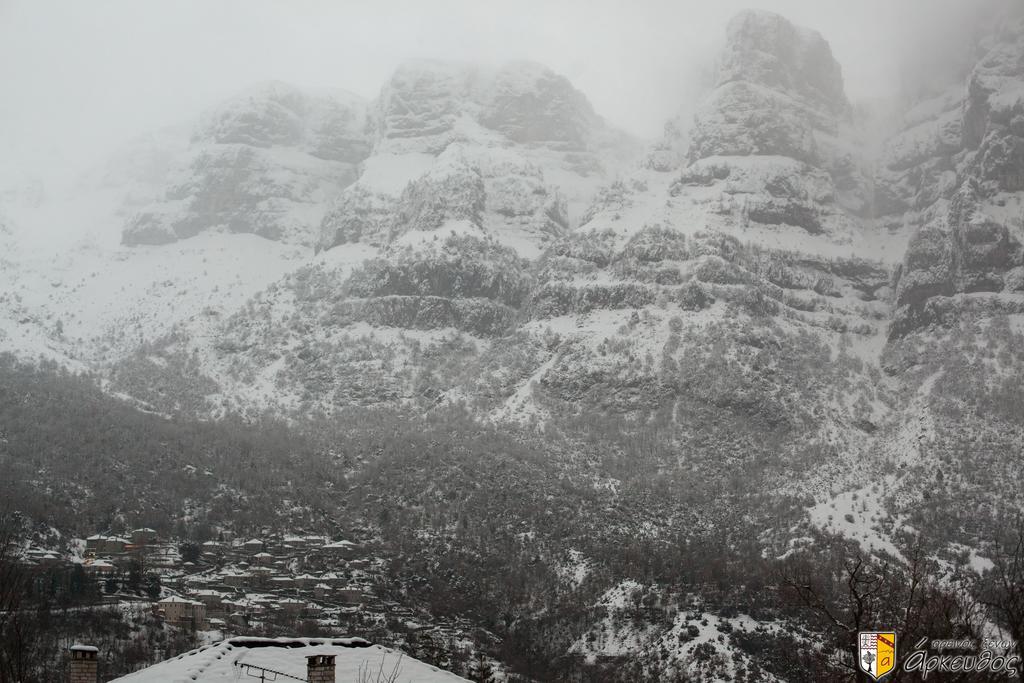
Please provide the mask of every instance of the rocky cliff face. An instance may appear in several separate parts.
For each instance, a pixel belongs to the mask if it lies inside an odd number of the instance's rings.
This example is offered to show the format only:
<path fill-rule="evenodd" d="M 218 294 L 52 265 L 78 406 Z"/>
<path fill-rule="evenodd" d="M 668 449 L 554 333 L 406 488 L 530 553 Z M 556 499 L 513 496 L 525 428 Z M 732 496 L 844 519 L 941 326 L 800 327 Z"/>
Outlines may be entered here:
<path fill-rule="evenodd" d="M 321 247 L 363 241 L 380 247 L 410 230 L 435 230 L 447 220 L 470 220 L 513 248 L 536 254 L 550 236 L 569 227 L 571 206 L 578 212 L 610 174 L 613 160 L 631 148 L 629 138 L 609 128 L 594 112 L 586 98 L 563 77 L 533 63 L 513 63 L 494 70 L 449 63 L 417 62 L 401 66 L 382 91 L 375 108 L 376 142 L 373 155 L 364 163 L 361 178 L 341 196 L 322 223 Z"/>
<path fill-rule="evenodd" d="M 440 152 L 450 143 L 473 138 L 472 128 L 478 125 L 516 144 L 541 144 L 583 151 L 591 147 L 598 130 L 604 126 L 583 94 L 574 88 L 567 79 L 538 64 L 526 62 L 509 63 L 497 69 L 486 69 L 467 65 L 439 62 L 413 62 L 400 67 L 382 91 L 377 107 L 377 123 L 380 136 L 388 142 L 383 146 L 390 150 Z"/>
<path fill-rule="evenodd" d="M 730 213 L 738 219 L 769 225 L 794 225 L 811 232 L 843 233 L 842 212 L 863 215 L 867 209 L 866 185 L 860 170 L 861 161 L 854 152 L 854 141 L 848 137 L 850 107 L 844 94 L 841 70 L 824 39 L 814 31 L 797 27 L 776 14 L 748 10 L 730 21 L 717 86 L 698 111 L 690 137 L 689 168 L 682 173 L 681 184 L 723 187 Z"/>
<path fill-rule="evenodd" d="M 900 135 L 885 169 L 899 175 L 899 181 L 885 184 L 900 195 L 894 205 L 916 212 L 911 217 L 918 224 L 897 277 L 897 307 L 892 333 L 897 337 L 933 323 L 959 319 L 961 311 L 974 317 L 989 310 L 1000 314 L 1021 309 L 1022 241 L 1024 234 L 1020 174 L 1024 164 L 1024 24 L 1018 19 L 980 44 L 981 57 L 957 97 L 946 95 L 943 103 L 958 102 L 960 106 L 925 104 L 930 116 Z"/>
<path fill-rule="evenodd" d="M 735 466 L 754 472 L 765 489 L 827 499 L 830 487 L 852 485 L 866 470 L 892 484 L 878 521 L 855 527 L 863 539 L 890 539 L 893 520 L 914 517 L 921 528 L 935 524 L 915 517 L 932 480 L 910 475 L 938 466 L 963 440 L 935 426 L 957 411 L 1003 399 L 1014 390 L 1000 381 L 988 389 L 968 380 L 970 363 L 983 363 L 991 377 L 1011 377 L 1020 363 L 1014 351 L 1022 269 L 1016 147 L 1016 29 L 992 40 L 963 90 L 940 93 L 911 107 L 872 176 L 859 151 L 838 68 L 822 38 L 773 15 L 751 11 L 731 22 L 718 85 L 700 108 L 682 162 L 657 153 L 613 183 L 605 175 L 617 140 L 559 77 L 532 66 L 490 71 L 424 63 L 401 68 L 372 109 L 373 149 L 322 223 L 319 256 L 198 335 L 184 326 L 114 372 L 115 387 L 145 393 L 132 377 L 169 377 L 184 370 L 205 375 L 215 390 L 195 398 L 200 411 L 265 409 L 299 413 L 350 406 L 464 403 L 478 416 L 501 421 L 572 421 L 593 414 L 657 421 L 674 447 L 702 477 L 719 478 L 724 447 Z M 988 479 L 960 469 L 956 486 L 979 487 Z M 990 349 L 982 360 L 964 348 L 966 340 Z M 985 418 L 968 428 L 988 432 L 995 423 Z M 837 521 L 816 520 L 825 530 L 843 530 Z M 937 377 L 950 376 L 956 398 Z"/>
<path fill-rule="evenodd" d="M 256 104 L 244 99 L 209 115 L 193 137 L 192 183 L 180 194 L 196 216 L 249 205 L 232 193 L 249 189 L 253 165 L 284 148 L 357 175 L 316 224 L 304 222 L 302 244 L 313 234 L 321 253 L 231 314 L 182 325 L 115 370 L 115 386 L 145 392 L 131 377 L 179 373 L 186 365 L 218 389 L 195 398 L 199 411 L 248 410 L 310 411 L 350 405 L 467 402 L 478 415 L 500 420 L 571 419 L 592 411 L 628 416 L 669 415 L 677 425 L 712 419 L 740 434 L 756 422 L 770 435 L 773 463 L 797 463 L 809 453 L 830 453 L 828 472 L 808 473 L 820 483 L 840 475 L 882 442 L 891 453 L 907 417 L 896 398 L 922 378 L 904 375 L 909 351 L 899 340 L 936 323 L 958 324 L 957 307 L 988 307 L 985 297 L 1002 297 L 992 311 L 1013 312 L 1022 268 L 1015 184 L 1017 32 L 993 38 L 960 95 L 941 93 L 910 108 L 873 174 L 860 151 L 839 68 L 822 36 L 764 12 L 743 12 L 730 23 L 716 86 L 699 108 L 681 158 L 656 152 L 612 182 L 625 137 L 608 128 L 567 80 L 535 64 L 513 64 L 494 70 L 423 61 L 401 66 L 367 110 L 316 106 L 294 92 L 277 89 Z M 257 210 L 246 215 L 245 228 L 273 237 Z M 692 430 L 674 437 L 685 451 L 709 434 Z"/>
<path fill-rule="evenodd" d="M 334 201 L 320 225 L 319 256 L 310 267 L 287 277 L 241 312 L 218 323 L 215 345 L 186 329 L 161 341 L 162 353 L 174 358 L 197 354 L 213 361 L 206 370 L 225 389 L 229 405 L 252 407 L 243 384 L 254 380 L 252 362 L 271 364 L 261 379 L 284 399 L 277 406 L 318 404 L 309 381 L 332 396 L 323 405 L 342 406 L 353 399 L 368 404 L 454 395 L 469 380 L 478 392 L 480 379 L 471 374 L 492 345 L 515 333 L 533 283 L 532 261 L 566 235 L 632 141 L 607 126 L 566 79 L 536 64 L 517 63 L 490 70 L 449 63 L 419 62 L 400 67 L 368 111 L 372 150 L 358 165 L 358 178 Z M 253 150 L 259 145 L 304 144 L 282 116 L 239 114 L 209 116 L 202 138 L 219 148 Z M 418 366 L 441 359 L 452 344 L 469 355 L 456 372 L 427 370 Z M 382 357 L 381 364 L 362 364 L 331 377 L 327 368 L 350 365 L 355 347 L 361 357 Z M 194 196 L 220 195 L 217 176 L 207 174 Z M 251 325 L 252 315 L 265 316 L 262 324 Z M 318 351 L 293 352 L 297 345 Z M 517 374 L 506 381 L 513 392 Z M 320 371 L 307 366 L 314 356 Z M 353 392 L 353 378 L 364 389 Z M 500 355 L 487 362 L 501 364 Z"/>
<path fill-rule="evenodd" d="M 185 160 L 172 171 L 162 198 L 138 211 L 124 228 L 123 241 L 125 245 L 164 244 L 210 231 L 253 234 L 286 243 L 311 246 L 316 243 L 325 205 L 356 177 L 356 165 L 369 154 L 370 143 L 366 131 L 365 104 L 345 93 L 310 95 L 281 83 L 268 83 L 245 92 L 206 115 L 195 130 Z"/>
<path fill-rule="evenodd" d="M 466 401 L 494 419 L 560 418 L 595 410 L 627 415 L 666 410 L 691 417 L 713 409 L 737 424 L 762 419 L 797 444 L 785 456 L 840 438 L 851 443 L 889 410 L 860 363 L 883 338 L 889 274 L 854 213 L 843 207 L 836 139 L 848 113 L 838 67 L 821 37 L 772 15 L 746 12 L 731 24 L 719 86 L 702 108 L 685 168 L 637 168 L 627 178 L 608 184 L 605 170 L 622 141 L 565 80 L 536 65 L 512 65 L 493 71 L 422 62 L 399 69 L 374 107 L 375 148 L 323 222 L 322 251 L 315 265 L 282 281 L 218 328 L 217 344 L 183 335 L 167 339 L 164 355 L 202 358 L 234 406 L 246 404 L 247 384 L 276 387 L 282 404 L 303 410 L 359 403 Z M 847 359 L 811 398 L 793 384 L 771 388 L 781 366 L 795 369 L 802 352 Z M 791 146 L 761 147 L 754 139 L 767 126 L 802 131 L 812 155 Z M 729 121 L 731 91 L 768 98 L 747 103 L 760 114 Z M 742 359 L 724 360 L 732 343 L 743 347 Z M 759 407 L 763 390 L 776 397 Z"/>
<path fill-rule="evenodd" d="M 822 162 L 814 133 L 836 136 L 841 121 L 849 119 L 849 105 L 844 94 L 841 69 L 833 57 L 828 44 L 817 32 L 795 26 L 781 16 L 761 11 L 746 11 L 734 18 L 729 25 L 716 88 L 698 116 L 692 136 L 691 160 L 717 156 L 780 155 L 815 164 Z"/>

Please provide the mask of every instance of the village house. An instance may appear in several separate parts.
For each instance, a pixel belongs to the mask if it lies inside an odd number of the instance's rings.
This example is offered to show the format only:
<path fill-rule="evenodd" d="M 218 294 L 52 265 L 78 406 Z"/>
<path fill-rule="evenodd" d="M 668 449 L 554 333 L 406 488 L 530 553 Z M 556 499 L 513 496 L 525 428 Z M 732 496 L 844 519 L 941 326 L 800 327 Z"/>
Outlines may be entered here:
<path fill-rule="evenodd" d="M 83 568 L 88 574 L 106 576 L 116 574 L 119 570 L 116 564 L 106 558 L 99 558 L 87 560 L 83 563 Z"/>
<path fill-rule="evenodd" d="M 303 618 L 316 619 L 321 618 L 324 613 L 323 607 L 313 602 L 310 602 L 305 604 L 301 611 L 301 615 Z"/>
<path fill-rule="evenodd" d="M 138 546 L 143 546 L 151 544 L 157 540 L 157 532 L 151 528 L 145 527 L 132 530 L 131 535 L 131 544 Z"/>
<path fill-rule="evenodd" d="M 285 536 L 282 540 L 282 544 L 285 548 L 289 548 L 300 550 L 306 548 L 306 538 L 299 536 L 292 535 L 290 536 Z"/>
<path fill-rule="evenodd" d="M 320 580 L 322 582 L 330 585 L 334 587 L 347 583 L 347 579 L 344 575 L 334 572 L 328 572 L 321 575 Z"/>
<path fill-rule="evenodd" d="M 172 596 L 156 602 L 159 611 L 167 622 L 178 627 L 188 628 L 194 631 L 206 629 L 208 625 L 206 621 L 206 605 L 202 602 L 176 596 Z"/>
<path fill-rule="evenodd" d="M 247 617 L 263 615 L 267 610 L 265 603 L 247 597 L 238 599 L 224 600 L 223 605 L 225 609 L 230 611 L 234 614 L 241 614 Z"/>
<path fill-rule="evenodd" d="M 265 545 L 262 540 L 254 538 L 244 542 L 242 546 L 245 551 L 251 554 L 263 553 L 265 549 Z"/>
<path fill-rule="evenodd" d="M 62 563 L 63 559 L 54 552 L 38 548 L 30 548 L 23 554 L 23 559 L 26 564 L 42 567 L 49 567 L 58 565 Z"/>
<path fill-rule="evenodd" d="M 156 568 L 170 568 L 175 566 L 180 560 L 180 555 L 176 548 L 172 546 L 158 546 L 160 547 L 148 546 L 146 557 L 146 562 L 148 566 Z"/>
<path fill-rule="evenodd" d="M 193 592 L 193 597 L 198 601 L 203 603 L 206 607 L 208 613 L 220 613 L 223 609 L 223 594 L 214 590 L 204 589 Z"/>
<path fill-rule="evenodd" d="M 290 576 L 275 576 L 270 579 L 270 587 L 276 589 L 294 589 L 296 585 L 296 579 Z"/>
<path fill-rule="evenodd" d="M 96 555 L 104 555 L 124 553 L 125 547 L 131 543 L 129 540 L 121 537 L 97 534 L 86 538 L 86 552 Z"/>
<path fill-rule="evenodd" d="M 361 604 L 364 600 L 364 593 L 361 587 L 355 586 L 347 586 L 334 591 L 334 596 L 337 601 L 343 604 Z"/>
<path fill-rule="evenodd" d="M 272 554 L 265 552 L 260 552 L 253 555 L 253 560 L 261 565 L 269 565 L 274 562 L 275 558 Z"/>
<path fill-rule="evenodd" d="M 252 575 L 247 572 L 229 572 L 224 574 L 222 579 L 224 584 L 231 587 L 244 587 L 252 584 Z"/>
<path fill-rule="evenodd" d="M 308 574 L 303 574 L 295 577 L 294 579 L 297 586 L 303 589 L 312 589 L 319 581 L 318 577 Z"/>
<path fill-rule="evenodd" d="M 263 586 L 267 584 L 273 572 L 273 570 L 269 567 L 259 566 L 261 567 L 252 567 L 249 571 L 252 578 L 252 585 L 257 586 Z"/>
<path fill-rule="evenodd" d="M 278 605 L 283 613 L 289 616 L 298 616 L 306 605 L 306 602 L 302 600 L 289 598 L 279 600 Z"/>
<path fill-rule="evenodd" d="M 201 547 L 201 558 L 206 562 L 211 564 L 217 562 L 224 554 L 224 548 L 222 543 L 215 541 L 205 541 Z"/>
<path fill-rule="evenodd" d="M 358 550 L 358 546 L 350 541 L 346 540 L 341 540 L 326 544 L 321 547 L 321 552 L 328 556 L 336 558 L 347 559 L 355 557 Z"/>

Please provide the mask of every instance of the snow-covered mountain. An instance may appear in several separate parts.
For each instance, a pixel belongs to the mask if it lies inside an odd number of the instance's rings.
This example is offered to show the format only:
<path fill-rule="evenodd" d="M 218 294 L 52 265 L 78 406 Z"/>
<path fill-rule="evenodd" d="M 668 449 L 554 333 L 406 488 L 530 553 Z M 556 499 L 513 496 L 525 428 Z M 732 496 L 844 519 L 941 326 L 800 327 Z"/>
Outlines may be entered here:
<path fill-rule="evenodd" d="M 325 248 L 356 241 L 385 246 L 405 233 L 432 233 L 449 221 L 467 220 L 481 235 L 485 233 L 525 255 L 535 257 L 549 237 L 570 228 L 598 188 L 613 178 L 620 165 L 638 151 L 633 140 L 606 125 L 595 113 L 586 98 L 564 78 L 534 63 L 513 63 L 492 71 L 463 64 L 416 62 L 401 66 L 383 89 L 374 109 L 375 146 L 358 179 L 342 196 L 324 220 L 321 245 Z"/>
<path fill-rule="evenodd" d="M 1024 21 L 1007 19 L 976 47 L 966 83 L 951 77 L 904 106 L 888 137 L 877 145 L 845 94 L 841 69 L 823 36 L 770 13 L 746 10 L 729 23 L 716 82 L 685 131 L 676 122 L 650 150 L 608 125 L 566 79 L 537 64 L 517 63 L 494 68 L 420 61 L 399 67 L 372 103 L 340 93 L 306 93 L 277 82 L 248 91 L 208 114 L 172 152 L 136 154 L 119 193 L 123 244 L 114 249 L 93 244 L 52 260 L 6 251 L 0 348 L 34 356 L 40 353 L 101 374 L 106 387 L 167 413 L 301 416 L 363 405 L 424 411 L 459 403 L 478 421 L 553 428 L 601 420 L 627 425 L 660 444 L 657 476 L 673 471 L 744 496 L 797 501 L 803 518 L 784 528 L 766 517 L 758 539 L 766 557 L 784 557 L 819 531 L 842 533 L 874 553 L 898 554 L 910 532 L 928 534 L 936 556 L 981 546 L 977 524 L 967 516 L 983 504 L 996 516 L 1020 505 L 1022 443 L 1020 379 L 1024 370 Z M 611 656 L 625 642 L 654 651 L 671 638 L 679 661 L 715 634 L 681 614 L 663 630 L 594 628 L 569 649 L 581 657 Z M 609 593 L 595 605 L 622 611 L 621 599 Z M 715 619 L 716 628 L 740 628 L 747 618 Z"/>
<path fill-rule="evenodd" d="M 160 353 L 145 352 L 114 370 L 115 385 L 147 373 L 140 366 L 174 376 L 183 358 L 203 358 L 201 371 L 220 389 L 197 407 L 215 410 L 277 408 L 290 411 L 304 404 L 297 397 L 308 396 L 309 369 L 293 355 L 313 344 L 323 344 L 316 356 L 339 367 L 347 363 L 331 355 L 363 354 L 366 333 L 380 334 L 391 355 L 411 353 L 410 344 L 433 343 L 455 334 L 479 335 L 483 345 L 511 331 L 530 286 L 530 263 L 583 219 L 584 208 L 642 150 L 635 141 L 605 124 L 567 80 L 536 64 L 517 63 L 490 70 L 459 64 L 419 62 L 401 66 L 368 110 L 365 131 L 370 144 L 353 183 L 335 182 L 336 200 L 317 203 L 313 214 L 291 209 L 284 214 L 302 223 L 302 235 L 318 234 L 318 254 L 300 265 L 270 256 L 263 258 L 292 271 L 233 316 L 212 297 L 205 316 L 183 306 L 161 319 L 177 326 L 171 334 L 144 335 L 139 341 L 155 343 Z M 255 147 L 258 155 L 269 149 L 275 160 L 306 138 L 286 137 L 277 118 L 265 123 L 266 100 L 246 94 L 203 120 L 178 171 L 171 169 L 167 197 L 183 188 L 176 174 L 187 174 L 191 207 L 202 197 L 227 194 L 232 212 L 260 211 L 237 199 L 236 189 L 224 190 L 221 174 L 200 172 L 210 154 L 232 154 Z M 352 391 L 352 375 L 360 377 L 370 403 L 408 397 L 414 383 L 392 377 L 393 370 L 358 364 L 323 381 L 316 407 L 346 404 Z M 290 173 L 287 167 L 271 165 L 246 171 L 237 187 L 274 187 L 272 179 Z M 236 237 L 213 217 L 198 235 L 228 246 Z M 235 288 L 246 297 L 269 284 L 262 277 L 282 273 L 268 262 L 258 276 Z M 138 226 L 156 211 L 150 206 L 131 218 L 125 230 L 125 243 L 138 239 Z M 293 242 L 287 233 L 260 233 L 271 241 L 267 254 L 280 252 L 280 242 Z M 222 133 L 254 118 L 258 134 Z M 156 203 L 177 219 L 197 212 L 181 212 L 177 202 Z M 427 338 L 394 340 L 407 328 Z M 177 242 L 177 249 L 190 251 L 191 238 Z M 195 289 L 201 300 L 210 300 L 209 289 Z M 274 85 L 270 92 L 277 97 L 284 88 Z M 259 309 L 260 324 L 248 317 Z"/>
<path fill-rule="evenodd" d="M 251 88 L 204 115 L 194 131 L 185 157 L 170 171 L 162 197 L 137 212 L 124 228 L 123 242 L 128 246 L 165 244 L 206 232 L 249 233 L 288 244 L 309 245 L 317 243 L 317 226 L 328 202 L 356 177 L 355 167 L 369 152 L 365 102 L 346 92 L 307 93 L 278 81 Z"/>

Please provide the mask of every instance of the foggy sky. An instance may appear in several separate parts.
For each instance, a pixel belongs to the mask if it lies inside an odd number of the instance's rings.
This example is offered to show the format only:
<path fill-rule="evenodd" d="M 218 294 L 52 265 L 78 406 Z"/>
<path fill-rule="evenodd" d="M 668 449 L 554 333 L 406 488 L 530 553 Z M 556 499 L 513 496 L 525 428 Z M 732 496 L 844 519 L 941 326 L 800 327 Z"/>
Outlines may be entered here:
<path fill-rule="evenodd" d="M 512 58 L 539 61 L 568 77 L 610 122 L 642 137 L 655 138 L 666 120 L 693 98 L 702 75 L 709 72 L 729 18 L 745 6 L 772 10 L 824 34 L 842 65 L 849 95 L 854 99 L 890 94 L 899 88 L 899 63 L 917 52 L 942 51 L 943 40 L 972 15 L 977 0 L 676 0 L 509 0 L 501 3 L 475 0 L 279 0 L 90 0 L 0 0 L 0 150 L 8 172 L 45 175 L 100 162 L 113 148 L 139 133 L 194 118 L 202 109 L 255 82 L 277 78 L 297 85 L 339 87 L 372 99 L 396 66 L 406 59 L 435 58 L 498 63 Z"/>

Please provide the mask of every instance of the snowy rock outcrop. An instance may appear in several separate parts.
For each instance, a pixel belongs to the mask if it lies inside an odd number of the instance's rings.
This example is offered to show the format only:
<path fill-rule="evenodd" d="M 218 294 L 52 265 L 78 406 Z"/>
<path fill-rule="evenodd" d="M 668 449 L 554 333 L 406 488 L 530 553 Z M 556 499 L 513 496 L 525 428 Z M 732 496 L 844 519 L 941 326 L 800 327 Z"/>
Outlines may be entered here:
<path fill-rule="evenodd" d="M 988 51 L 975 67 L 969 78 L 963 117 L 963 142 L 973 154 L 970 164 L 970 173 L 982 183 L 986 194 L 1024 191 L 1024 80 L 1024 19 L 1020 19 L 1015 26 L 997 34 L 987 46 Z"/>
<path fill-rule="evenodd" d="M 910 241 L 898 277 L 893 333 L 897 337 L 936 322 L 951 324 L 962 317 L 1024 310 L 1017 297 L 1024 288 L 1024 150 L 1024 19 L 1017 19 L 982 43 L 983 54 L 957 96 L 946 95 L 946 102 L 960 102 L 959 106 L 934 107 L 934 101 L 926 104 L 932 114 L 910 131 L 899 135 L 893 148 L 904 153 L 915 192 L 906 192 L 899 206 L 919 210 L 911 216 L 919 226 Z M 908 190 L 907 182 L 889 183 L 889 188 Z M 888 171 L 899 170 L 890 156 Z"/>
<path fill-rule="evenodd" d="M 841 70 L 825 40 L 817 32 L 797 27 L 778 15 L 760 11 L 744 11 L 731 21 L 716 87 L 698 111 L 690 136 L 689 165 L 680 175 L 678 193 L 688 186 L 717 187 L 714 212 L 731 216 L 737 222 L 800 227 L 810 233 L 825 233 L 840 241 L 848 241 L 854 231 L 848 216 L 867 211 L 865 184 L 853 143 L 845 134 L 850 122 L 850 107 L 844 94 Z"/>
<path fill-rule="evenodd" d="M 328 207 L 320 226 L 319 252 L 313 262 L 282 279 L 236 314 L 216 322 L 216 333 L 202 339 L 186 326 L 163 341 L 158 355 L 171 359 L 164 367 L 141 358 L 131 372 L 176 373 L 175 358 L 206 358 L 205 370 L 243 410 L 265 399 L 277 406 L 373 404 L 440 396 L 465 381 L 481 384 L 479 367 L 492 345 L 515 333 L 533 284 L 530 263 L 562 238 L 620 166 L 623 155 L 640 152 L 630 138 L 604 124 L 581 93 L 564 78 L 539 65 L 515 62 L 493 70 L 440 62 L 416 62 L 400 67 L 368 110 L 371 151 L 357 165 L 358 177 Z M 282 144 L 310 146 L 285 116 L 237 114 L 211 116 L 202 138 L 215 149 L 256 155 Z M 434 377 L 420 366 L 429 358 L 444 359 L 449 348 L 458 348 L 466 361 Z M 262 388 L 258 400 L 242 386 L 258 377 Z M 516 373 L 503 380 L 511 394 L 520 378 Z M 493 353 L 491 363 L 499 364 L 504 353 Z M 211 193 L 202 187 L 195 192 L 200 199 Z"/>
<path fill-rule="evenodd" d="M 356 166 L 369 152 L 365 104 L 347 93 L 308 94 L 276 81 L 247 91 L 206 115 L 193 134 L 186 160 L 172 174 L 162 198 L 137 212 L 124 228 L 123 241 L 126 245 L 163 244 L 194 236 L 205 231 L 253 234 L 291 244 L 311 246 L 318 240 L 319 226 L 327 203 L 356 178 Z"/>
<path fill-rule="evenodd" d="M 373 154 L 363 163 L 360 179 L 343 193 L 322 221 L 322 248 L 360 241 L 382 247 L 411 230 L 434 230 L 447 220 L 467 220 L 517 251 L 536 256 L 550 237 L 569 227 L 573 210 L 581 212 L 622 156 L 635 148 L 630 138 L 606 125 L 594 112 L 586 98 L 563 77 L 542 66 L 526 62 L 513 62 L 495 70 L 443 62 L 413 62 L 400 67 L 383 89 L 374 109 L 376 138 Z"/>
<path fill-rule="evenodd" d="M 753 10 L 740 13 L 729 23 L 726 44 L 716 88 L 697 117 L 692 136 L 691 160 L 715 156 L 782 155 L 819 166 L 824 159 L 814 133 L 837 134 L 840 120 L 849 116 L 849 105 L 844 94 L 841 69 L 833 57 L 828 43 L 816 32 L 795 26 L 779 15 Z"/>
<path fill-rule="evenodd" d="M 382 147 L 391 151 L 423 151 L 436 154 L 453 142 L 473 139 L 476 126 L 498 134 L 497 142 L 559 146 L 572 150 L 585 150 L 592 147 L 605 126 L 582 93 L 565 78 L 538 64 L 530 62 L 513 62 L 496 69 L 488 69 L 457 63 L 425 61 L 405 63 L 397 70 L 381 92 L 376 112 L 379 135 L 386 142 Z"/>
<path fill-rule="evenodd" d="M 532 63 L 514 63 L 499 69 L 485 89 L 479 120 L 485 127 L 497 131 L 515 143 L 526 144 L 534 143 L 561 146 L 573 150 L 587 149 L 603 125 L 584 95 L 565 78 L 540 65 Z"/>

